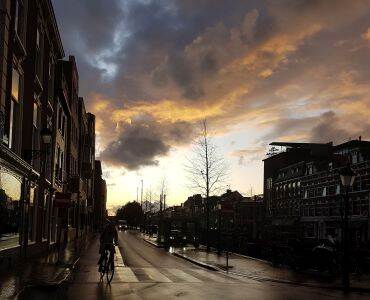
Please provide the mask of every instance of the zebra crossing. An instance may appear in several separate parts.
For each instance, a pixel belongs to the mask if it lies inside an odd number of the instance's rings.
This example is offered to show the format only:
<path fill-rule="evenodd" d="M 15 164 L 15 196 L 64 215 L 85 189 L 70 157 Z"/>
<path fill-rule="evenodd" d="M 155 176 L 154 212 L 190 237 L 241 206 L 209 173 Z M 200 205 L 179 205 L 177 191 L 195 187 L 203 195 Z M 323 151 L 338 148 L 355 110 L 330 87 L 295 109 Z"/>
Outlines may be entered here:
<path fill-rule="evenodd" d="M 221 272 L 210 271 L 199 268 L 186 268 L 188 269 L 171 268 L 139 267 L 129 267 L 124 265 L 120 250 L 116 247 L 116 251 L 114 259 L 115 263 L 115 274 L 112 283 L 201 283 L 205 282 L 228 283 L 238 283 L 245 281 L 243 278 L 237 278 L 234 276 L 228 276 Z M 95 283 L 100 282 L 100 276 L 96 265 L 94 266 L 89 265 L 77 272 L 74 278 L 74 283 Z"/>
<path fill-rule="evenodd" d="M 244 280 L 233 277 L 227 276 L 219 272 L 216 272 L 193 268 L 186 269 L 168 268 L 156 268 L 152 267 L 134 268 L 124 266 L 116 266 L 114 277 L 112 283 L 138 283 L 143 282 L 154 283 L 200 283 L 205 282 L 228 283 L 242 282 Z M 87 271 L 80 274 L 76 274 L 75 278 L 75 282 L 84 283 L 100 282 L 100 276 L 96 269 Z"/>

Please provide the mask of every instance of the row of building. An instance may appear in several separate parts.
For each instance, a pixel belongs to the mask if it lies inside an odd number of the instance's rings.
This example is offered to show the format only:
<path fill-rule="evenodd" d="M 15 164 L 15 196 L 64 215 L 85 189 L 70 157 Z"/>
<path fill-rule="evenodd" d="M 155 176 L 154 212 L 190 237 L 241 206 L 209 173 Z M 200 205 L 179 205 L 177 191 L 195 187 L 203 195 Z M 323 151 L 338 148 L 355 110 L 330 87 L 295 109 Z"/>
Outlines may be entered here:
<path fill-rule="evenodd" d="M 217 246 L 223 238 L 232 237 L 232 246 L 240 251 L 248 253 L 247 247 L 260 243 L 289 244 L 289 241 L 304 241 L 311 246 L 320 243 L 325 240 L 331 240 L 341 241 L 344 210 L 344 204 L 345 188 L 342 186 L 339 173 L 349 163 L 356 175 L 353 185 L 349 191 L 349 224 L 351 241 L 352 245 L 368 245 L 370 238 L 370 223 L 369 219 L 370 205 L 370 141 L 364 141 L 360 138 L 337 145 L 312 143 L 270 143 L 275 148 L 264 161 L 264 194 L 250 197 L 244 197 L 237 191 L 227 190 L 222 196 L 211 196 L 208 200 L 208 219 L 207 214 L 206 200 L 200 195 L 191 196 L 180 206 L 169 207 L 162 213 L 161 217 L 170 228 L 176 227 L 191 236 L 198 236 L 201 242 L 208 242 L 213 246 Z M 160 222 L 159 218 L 152 217 L 153 221 Z"/>
<path fill-rule="evenodd" d="M 75 59 L 72 55 L 66 59 L 54 13 L 51 0 L 5 0 L 0 2 L 0 177 L 0 256 L 16 254 L 26 255 L 49 249 L 54 245 L 78 238 L 89 230 L 99 225 L 106 212 L 106 185 L 102 177 L 101 162 L 95 160 L 95 116 L 86 111 L 83 97 L 79 97 L 79 75 Z"/>

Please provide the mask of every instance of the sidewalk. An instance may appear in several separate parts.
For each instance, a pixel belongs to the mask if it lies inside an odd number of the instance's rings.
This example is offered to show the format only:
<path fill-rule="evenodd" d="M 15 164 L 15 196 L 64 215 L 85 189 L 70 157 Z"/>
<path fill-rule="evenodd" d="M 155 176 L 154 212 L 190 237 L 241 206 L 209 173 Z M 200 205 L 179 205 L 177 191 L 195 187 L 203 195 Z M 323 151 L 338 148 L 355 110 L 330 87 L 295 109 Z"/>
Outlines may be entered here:
<path fill-rule="evenodd" d="M 341 278 L 329 278 L 321 276 L 314 272 L 310 273 L 302 273 L 283 267 L 274 267 L 269 262 L 241 255 L 230 253 L 229 256 L 229 268 L 228 273 L 243 276 L 259 281 L 268 281 L 292 284 L 306 286 L 336 289 L 341 289 Z M 207 252 L 202 248 L 198 249 L 192 248 L 177 248 L 173 254 L 177 256 L 199 265 L 203 265 L 208 268 L 226 272 L 226 260 L 225 253 L 222 253 L 219 257 L 216 252 Z M 366 292 L 370 292 L 370 275 L 352 275 L 351 282 L 351 289 Z"/>
<path fill-rule="evenodd" d="M 55 249 L 48 253 L 41 256 L 24 260 L 20 260 L 15 264 L 6 270 L 0 271 L 0 299 L 14 299 L 25 289 L 31 287 L 45 287 L 58 286 L 64 282 L 67 281 L 73 271 L 82 251 L 89 245 L 90 241 L 94 239 L 93 234 L 89 234 L 77 243 L 71 242 L 62 250 L 59 263 L 57 262 L 58 258 L 58 251 Z"/>

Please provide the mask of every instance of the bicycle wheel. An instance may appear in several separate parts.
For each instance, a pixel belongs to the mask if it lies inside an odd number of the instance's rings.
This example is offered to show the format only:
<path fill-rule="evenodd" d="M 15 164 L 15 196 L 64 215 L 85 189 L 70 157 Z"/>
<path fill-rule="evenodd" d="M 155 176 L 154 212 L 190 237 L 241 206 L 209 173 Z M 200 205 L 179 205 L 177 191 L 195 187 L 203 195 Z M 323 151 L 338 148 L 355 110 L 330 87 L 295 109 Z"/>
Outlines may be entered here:
<path fill-rule="evenodd" d="M 105 262 L 109 259 L 105 258 L 104 258 L 103 262 L 102 260 L 99 270 L 100 268 L 100 280 L 102 281 L 104 277 L 106 268 L 106 264 L 108 264 Z"/>
<path fill-rule="evenodd" d="M 110 283 L 112 281 L 114 274 L 114 260 L 113 253 L 110 253 L 109 257 L 110 258 L 106 260 L 106 268 L 105 270 L 107 282 Z"/>

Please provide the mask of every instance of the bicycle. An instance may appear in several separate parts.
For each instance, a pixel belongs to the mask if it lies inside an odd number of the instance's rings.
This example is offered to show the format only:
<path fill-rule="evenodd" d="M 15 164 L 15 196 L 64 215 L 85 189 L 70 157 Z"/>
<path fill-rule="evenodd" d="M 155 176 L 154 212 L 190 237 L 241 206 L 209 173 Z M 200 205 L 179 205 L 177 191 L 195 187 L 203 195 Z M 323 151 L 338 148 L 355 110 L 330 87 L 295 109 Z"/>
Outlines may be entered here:
<path fill-rule="evenodd" d="M 102 252 L 103 259 L 101 263 L 99 268 L 100 274 L 100 280 L 102 281 L 104 277 L 104 275 L 106 275 L 107 283 L 110 284 L 113 278 L 114 274 L 114 252 L 112 249 L 112 245 L 108 245 L 108 247 L 104 247 L 103 254 Z"/>

